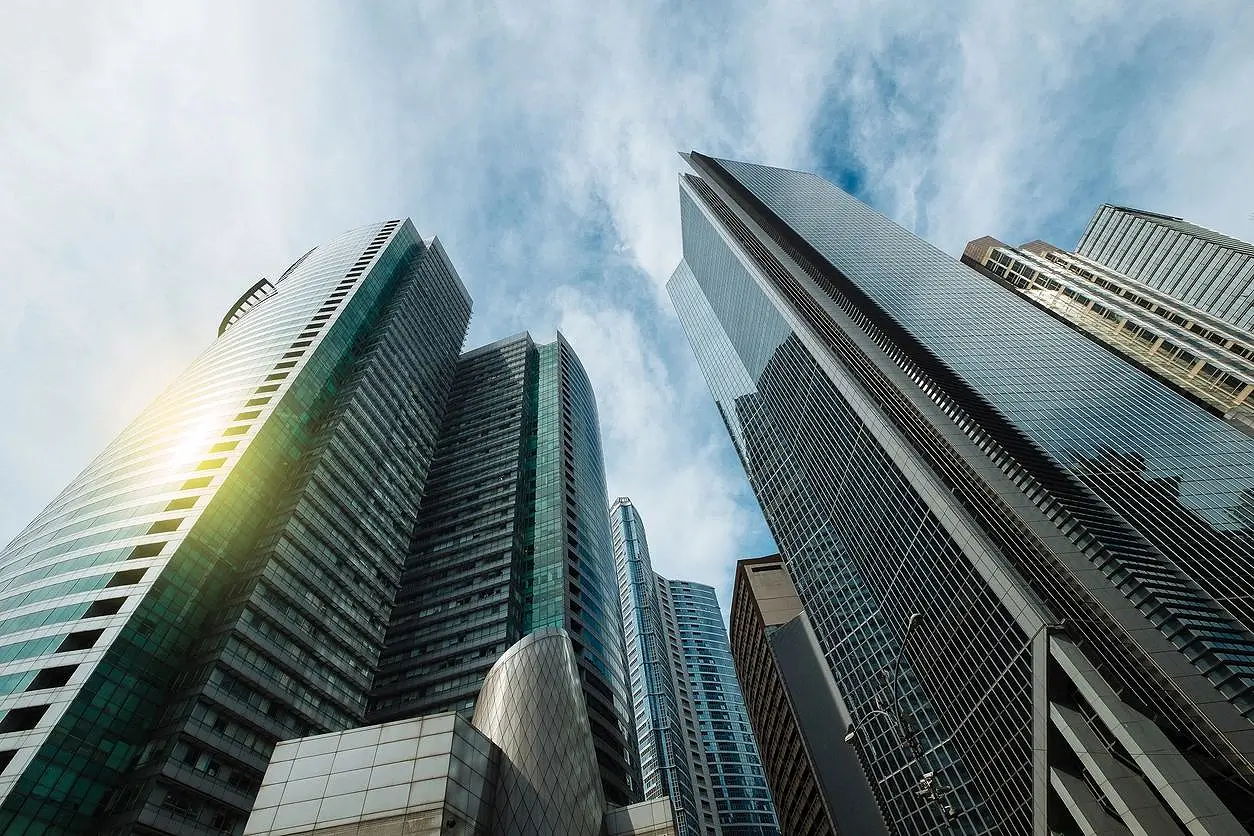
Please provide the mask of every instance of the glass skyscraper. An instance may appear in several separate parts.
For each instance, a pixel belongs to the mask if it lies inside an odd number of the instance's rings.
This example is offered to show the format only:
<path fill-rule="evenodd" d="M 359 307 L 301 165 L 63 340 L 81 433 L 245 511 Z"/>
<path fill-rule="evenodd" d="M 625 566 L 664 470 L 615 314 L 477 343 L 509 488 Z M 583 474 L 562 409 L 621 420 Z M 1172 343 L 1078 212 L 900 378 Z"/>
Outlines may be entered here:
<path fill-rule="evenodd" d="M 707 836 L 775 836 L 779 833 L 774 809 L 733 663 L 728 637 L 714 588 L 700 583 L 670 580 L 655 574 L 655 581 L 675 674 L 680 713 L 685 725 L 690 761 L 694 767 L 695 789 L 702 816 L 702 832 Z"/>
<path fill-rule="evenodd" d="M 1254 552 L 1254 439 L 1022 298 L 965 267 L 837 188 L 810 174 L 694 155 L 680 185 L 684 258 L 668 287 L 803 603 L 849 716 L 840 718 L 890 825 L 900 833 L 1194 832 L 1243 834 L 1254 816 L 1254 637 L 1225 601 L 1248 587 Z"/>
<path fill-rule="evenodd" d="M 602 450 L 594 393 L 578 358 L 560 333 L 554 342 L 538 346 L 524 333 L 469 351 L 460 358 L 374 688 L 370 722 L 381 722 L 451 710 L 472 710 L 489 668 L 520 638 L 544 627 L 565 628 L 574 647 L 607 801 L 618 806 L 639 800 L 640 791 L 609 522 Z"/>
<path fill-rule="evenodd" d="M 650 799 L 666 796 L 673 802 L 682 835 L 697 836 L 701 833 L 688 747 L 680 712 L 671 654 L 672 646 L 667 632 L 642 521 L 637 510 L 628 498 L 620 497 L 611 506 L 610 517 L 618 579 L 636 738 L 639 752 L 644 798 Z M 711 809 L 711 821 L 716 819 Z"/>
<path fill-rule="evenodd" d="M 470 299 L 439 244 L 423 242 L 409 222 L 392 221 L 349 232 L 306 253 L 275 281 L 260 280 L 226 313 L 214 343 L 0 554 L 0 829 L 7 834 L 161 832 L 185 834 L 239 832 L 276 740 L 360 724 L 446 397 L 470 313 Z"/>

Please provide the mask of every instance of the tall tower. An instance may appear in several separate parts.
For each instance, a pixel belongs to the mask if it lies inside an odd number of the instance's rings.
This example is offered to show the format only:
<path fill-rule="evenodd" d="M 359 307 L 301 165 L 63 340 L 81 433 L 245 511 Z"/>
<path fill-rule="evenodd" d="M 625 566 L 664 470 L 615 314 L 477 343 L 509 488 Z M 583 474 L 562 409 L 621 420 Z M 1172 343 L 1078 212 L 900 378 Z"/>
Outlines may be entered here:
<path fill-rule="evenodd" d="M 215 342 L 0 554 L 0 766 L 0 829 L 7 833 L 158 832 L 188 834 L 240 831 L 276 740 L 359 725 L 435 440 L 439 419 L 470 313 L 470 299 L 439 244 L 422 242 L 410 222 L 388 221 L 345 234 L 303 255 L 278 280 L 255 283 L 224 316 Z"/>
<path fill-rule="evenodd" d="M 1011 291 L 988 281 L 832 185 L 810 174 L 694 155 L 680 185 L 684 258 L 669 284 L 672 297 L 799 594 L 848 715 L 839 718 L 892 828 L 909 833 L 1187 832 L 1244 833 L 1254 818 L 1254 636 L 1225 604 L 1220 579 L 1194 577 L 1198 553 L 1220 557 L 1233 587 L 1245 583 L 1254 553 L 1254 440 Z"/>
<path fill-rule="evenodd" d="M 714 589 L 701 583 L 669 580 L 655 573 L 655 581 L 674 668 L 681 715 L 687 732 L 690 762 L 694 765 L 696 792 L 702 815 L 702 833 L 706 836 L 778 836 L 779 831 L 771 797 L 736 674 L 727 633 Z"/>
<path fill-rule="evenodd" d="M 627 669 L 631 690 L 644 796 L 647 800 L 668 795 L 674 805 L 682 836 L 701 834 L 688 747 L 681 718 L 671 655 L 671 645 L 660 603 L 643 524 L 638 511 L 629 498 L 619 497 L 611 506 L 610 517 L 618 579 L 627 656 Z"/>
<path fill-rule="evenodd" d="M 472 710 L 488 670 L 519 638 L 544 627 L 565 628 L 574 647 L 606 797 L 610 804 L 623 805 L 639 799 L 638 763 L 635 756 L 621 626 L 597 410 L 590 383 L 574 351 L 560 334 L 553 343 L 538 346 L 525 333 L 462 354 L 455 379 L 374 689 L 370 722 L 382 722 L 450 710 Z"/>

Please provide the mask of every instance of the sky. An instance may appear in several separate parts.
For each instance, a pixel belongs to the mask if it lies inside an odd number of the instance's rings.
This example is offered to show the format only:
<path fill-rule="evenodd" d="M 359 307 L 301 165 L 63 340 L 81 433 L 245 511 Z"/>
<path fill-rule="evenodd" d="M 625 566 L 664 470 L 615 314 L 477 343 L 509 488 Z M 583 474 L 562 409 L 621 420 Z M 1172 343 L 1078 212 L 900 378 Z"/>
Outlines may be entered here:
<path fill-rule="evenodd" d="M 439 236 L 476 301 L 467 348 L 526 329 L 545 342 L 560 328 L 580 355 L 598 394 L 610 497 L 631 496 L 643 518 L 656 571 L 717 586 L 726 607 L 735 558 L 769 552 L 770 537 L 663 288 L 680 257 L 677 180 L 683 149 L 818 172 L 954 255 L 968 239 L 988 234 L 1016 243 L 1037 238 L 1072 247 L 1096 206 L 1105 201 L 1178 215 L 1245 240 L 1254 239 L 1254 7 L 1248 0 L 1051 0 L 1044 2 L 886 0 L 661 2 L 179 3 L 7 2 L 0 4 L 0 393 L 0 542 L 7 542 L 213 339 L 220 316 L 259 276 L 277 276 L 297 255 L 349 228 L 410 216 L 424 237 Z"/>

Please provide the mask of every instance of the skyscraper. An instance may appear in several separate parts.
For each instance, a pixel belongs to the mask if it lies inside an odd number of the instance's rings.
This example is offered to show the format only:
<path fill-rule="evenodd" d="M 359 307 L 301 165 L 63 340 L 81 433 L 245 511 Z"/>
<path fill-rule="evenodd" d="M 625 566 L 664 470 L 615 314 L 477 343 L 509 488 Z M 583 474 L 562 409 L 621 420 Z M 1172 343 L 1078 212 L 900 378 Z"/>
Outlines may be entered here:
<path fill-rule="evenodd" d="M 611 505 L 610 516 L 627 653 L 627 669 L 630 682 L 644 797 L 648 799 L 667 796 L 672 800 L 681 831 L 686 836 L 696 836 L 701 832 L 688 749 L 680 713 L 669 641 L 640 514 L 629 498 L 620 497 Z"/>
<path fill-rule="evenodd" d="M 690 761 L 694 766 L 695 789 L 702 816 L 702 832 L 708 836 L 775 836 L 779 833 L 774 810 L 732 660 L 728 638 L 714 588 L 700 583 L 670 580 L 654 574 L 675 675 L 681 717 L 684 722 Z"/>
<path fill-rule="evenodd" d="M 1164 293 L 1185 304 L 1211 314 L 1247 332 L 1254 330 L 1254 246 L 1178 218 L 1141 210 L 1105 204 L 1098 209 L 1087 226 L 1076 249 L 1076 255 L 1096 262 Z"/>
<path fill-rule="evenodd" d="M 0 827 L 6 834 L 131 832 L 222 833 L 241 829 L 275 741 L 361 723 L 367 695 L 457 355 L 468 321 L 471 301 L 438 242 L 425 244 L 408 221 L 388 221 L 345 234 L 301 256 L 277 281 L 257 281 L 225 315 L 214 343 L 0 554 L 0 711 Z"/>
<path fill-rule="evenodd" d="M 576 655 L 606 798 L 614 806 L 639 800 L 639 783 L 607 506 L 603 459 L 595 399 L 587 377 L 575 353 L 560 334 L 554 343 L 538 346 L 525 333 L 466 352 L 460 359 L 375 684 L 370 721 L 382 722 L 443 711 L 472 709 L 489 668 L 521 637 L 548 626 L 567 630 Z"/>
<path fill-rule="evenodd" d="M 1254 440 L 1008 289 L 999 287 L 814 175 L 694 155 L 681 185 L 684 258 L 668 287 L 792 577 L 852 723 L 846 733 L 893 828 L 908 833 L 1188 832 L 1243 833 L 1254 814 L 1254 635 L 1235 613 L 1244 598 L 1254 552 Z"/>

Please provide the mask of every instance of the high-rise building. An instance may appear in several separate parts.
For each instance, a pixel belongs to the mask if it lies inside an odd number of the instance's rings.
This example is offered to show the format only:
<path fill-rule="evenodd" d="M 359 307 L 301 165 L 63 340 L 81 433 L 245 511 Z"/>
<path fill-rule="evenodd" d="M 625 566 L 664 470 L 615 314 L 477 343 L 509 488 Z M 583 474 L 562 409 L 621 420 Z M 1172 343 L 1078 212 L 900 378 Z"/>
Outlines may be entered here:
<path fill-rule="evenodd" d="M 631 690 L 644 798 L 651 799 L 665 796 L 671 798 L 682 835 L 697 836 L 701 833 L 688 747 L 681 718 L 669 642 L 643 526 L 639 513 L 629 498 L 620 497 L 611 505 L 610 516 L 627 654 L 627 669 Z M 711 822 L 718 819 L 711 810 Z"/>
<path fill-rule="evenodd" d="M 732 655 L 783 833 L 817 836 L 887 834 L 887 829 L 853 749 L 834 744 L 833 717 L 848 723 L 848 710 L 840 701 L 810 622 L 781 557 L 773 556 L 738 561 L 730 622 Z"/>
<path fill-rule="evenodd" d="M 450 710 L 472 710 L 487 672 L 507 648 L 529 633 L 547 626 L 569 632 L 578 663 L 606 799 L 618 806 L 638 800 L 640 795 L 615 572 L 597 410 L 590 383 L 574 351 L 560 334 L 553 343 L 538 346 L 525 333 L 466 352 L 460 358 L 375 684 L 370 720 L 382 722 Z"/>
<path fill-rule="evenodd" d="M 1254 329 L 1254 246 L 1178 218 L 1145 211 L 1105 204 L 1099 208 L 1087 226 L 1076 249 L 1075 255 L 1095 262 L 1162 292 L 1184 304 L 1208 313 L 1248 332 Z"/>
<path fill-rule="evenodd" d="M 728 638 L 714 588 L 694 582 L 669 580 L 655 573 L 656 587 L 674 670 L 681 718 L 684 723 L 690 762 L 694 768 L 694 784 L 705 836 L 777 836 L 779 831 L 771 798 L 733 664 Z"/>
<path fill-rule="evenodd" d="M 449 385 L 470 314 L 470 299 L 439 244 L 425 244 L 408 221 L 392 221 L 349 232 L 304 254 L 276 281 L 260 280 L 226 313 L 213 344 L 0 554 L 0 830 L 7 834 L 136 833 L 221 834 L 241 830 L 276 740 L 360 724 Z"/>
<path fill-rule="evenodd" d="M 971 241 L 964 250 L 963 262 L 1011 289 L 1150 372 L 1154 376 L 1254 435 L 1254 333 L 1093 260 L 1038 240 L 1016 248 L 988 236 Z M 1173 279 L 1174 273 L 1157 271 L 1151 273 L 1161 281 Z"/>
<path fill-rule="evenodd" d="M 966 267 L 815 175 L 691 154 L 680 185 L 684 258 L 669 283 L 672 297 L 792 578 L 851 723 L 845 730 L 892 829 L 902 833 L 1244 833 L 1254 820 L 1254 638 L 1240 613 L 1248 598 L 1254 542 L 1254 439 L 1020 296 Z"/>

